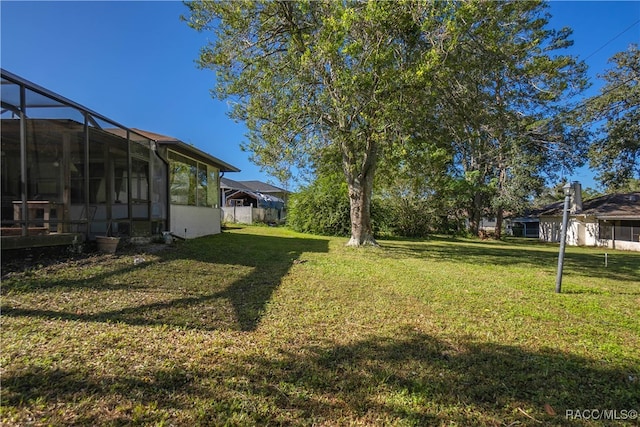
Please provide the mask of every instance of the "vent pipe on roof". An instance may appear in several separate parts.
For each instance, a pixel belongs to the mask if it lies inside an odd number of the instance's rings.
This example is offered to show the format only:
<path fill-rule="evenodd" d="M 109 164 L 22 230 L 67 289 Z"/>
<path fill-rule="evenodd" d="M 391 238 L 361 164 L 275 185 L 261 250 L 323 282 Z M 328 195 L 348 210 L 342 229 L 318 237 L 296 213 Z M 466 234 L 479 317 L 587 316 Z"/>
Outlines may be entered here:
<path fill-rule="evenodd" d="M 573 214 L 581 213 L 583 209 L 582 196 L 581 185 L 577 180 L 572 183 L 573 194 L 571 200 L 571 207 L 570 212 Z"/>

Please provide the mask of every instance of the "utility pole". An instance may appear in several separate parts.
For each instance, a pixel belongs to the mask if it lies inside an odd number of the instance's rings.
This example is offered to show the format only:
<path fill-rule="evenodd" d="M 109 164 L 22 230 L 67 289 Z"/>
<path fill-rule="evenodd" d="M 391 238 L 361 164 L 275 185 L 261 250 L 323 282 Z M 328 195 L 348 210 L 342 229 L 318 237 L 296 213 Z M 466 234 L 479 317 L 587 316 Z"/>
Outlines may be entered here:
<path fill-rule="evenodd" d="M 568 222 L 569 211 L 570 201 L 573 188 L 568 182 L 563 186 L 563 190 L 565 195 L 561 233 L 560 247 L 558 261 L 558 265 L 556 281 L 555 293 L 561 293 L 562 278 L 564 258 L 566 241 Z"/>

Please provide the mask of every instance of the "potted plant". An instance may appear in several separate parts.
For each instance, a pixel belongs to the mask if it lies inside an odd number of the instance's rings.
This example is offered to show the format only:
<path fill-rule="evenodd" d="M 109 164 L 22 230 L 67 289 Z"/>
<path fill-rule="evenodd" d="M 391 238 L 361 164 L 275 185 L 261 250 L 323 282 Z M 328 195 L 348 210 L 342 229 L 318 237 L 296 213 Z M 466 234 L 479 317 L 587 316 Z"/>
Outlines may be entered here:
<path fill-rule="evenodd" d="M 110 221 L 107 230 L 106 236 L 96 236 L 97 247 L 100 252 L 109 253 L 115 253 L 120 240 L 120 237 L 111 236 L 111 223 Z"/>

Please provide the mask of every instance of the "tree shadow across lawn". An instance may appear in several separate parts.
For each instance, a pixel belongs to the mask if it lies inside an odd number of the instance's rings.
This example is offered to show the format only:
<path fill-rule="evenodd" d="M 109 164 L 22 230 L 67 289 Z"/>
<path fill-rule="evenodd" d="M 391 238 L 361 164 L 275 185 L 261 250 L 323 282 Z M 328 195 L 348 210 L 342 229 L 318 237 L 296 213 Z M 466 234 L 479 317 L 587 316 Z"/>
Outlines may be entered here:
<path fill-rule="evenodd" d="M 62 280 L 46 283 L 50 278 L 32 281 L 30 290 L 21 285 L 5 288 L 4 292 L 14 290 L 24 297 L 18 306 L 2 305 L 2 313 L 6 316 L 23 316 L 95 322 L 122 322 L 134 325 L 166 325 L 210 330 L 223 329 L 255 330 L 268 302 L 283 278 L 304 252 L 328 252 L 328 240 L 324 239 L 278 237 L 237 233 L 224 233 L 182 243 L 178 250 L 160 252 L 158 261 L 135 267 L 107 267 L 89 279 Z M 83 293 L 98 293 L 106 300 L 110 299 L 109 291 L 129 291 L 129 298 L 107 309 L 78 306 L 70 311 L 31 304 L 25 294 L 50 292 L 53 297 L 63 294 L 71 290 L 75 298 L 81 298 Z M 131 305 L 138 298 L 142 301 L 163 292 L 164 296 L 155 301 Z M 175 265 L 184 266 L 176 272 Z M 226 274 L 232 277 L 230 284 L 222 284 L 230 281 Z M 146 274 L 153 279 L 145 280 Z"/>
<path fill-rule="evenodd" d="M 3 405 L 28 408 L 37 401 L 40 413 L 55 418 L 62 402 L 99 402 L 103 405 L 143 406 L 146 422 L 172 422 L 172 417 L 180 415 L 181 421 L 196 425 L 222 425 L 230 419 L 243 420 L 242 425 L 337 425 L 346 424 L 381 425 L 577 425 L 565 415 L 572 410 L 632 410 L 640 407 L 639 367 L 629 362 L 610 365 L 602 361 L 591 360 L 549 349 L 534 351 L 515 346 L 461 339 L 453 343 L 408 328 L 391 337 L 375 336 L 345 344 L 326 341 L 295 348 L 281 347 L 269 353 L 251 354 L 191 366 L 118 376 L 101 377 L 89 372 L 38 367 L 3 377 Z M 73 424 L 102 424 L 104 413 L 83 414 L 66 414 Z M 119 413 L 118 424 L 130 424 L 132 414 Z M 192 402 L 198 402 L 197 412 Z"/>
<path fill-rule="evenodd" d="M 449 343 L 429 335 L 407 329 L 393 337 L 374 337 L 348 344 L 309 347 L 299 351 L 284 351 L 278 358 L 248 358 L 245 365 L 252 367 L 248 372 L 236 364 L 227 366 L 227 376 L 249 376 L 249 390 L 242 389 L 252 400 L 269 394 L 279 409 L 284 410 L 292 406 L 304 411 L 306 416 L 319 422 L 332 421 L 344 414 L 363 419 L 368 423 L 394 424 L 401 420 L 408 425 L 537 425 L 573 425 L 565 416 L 568 410 L 598 408 L 618 411 L 634 409 L 640 407 L 640 366 L 632 363 L 610 365 L 602 361 L 590 360 L 549 349 L 534 351 L 515 346 L 469 340 Z"/>
<path fill-rule="evenodd" d="M 328 253 L 328 239 L 314 238 L 279 237 L 237 233 L 226 233 L 217 236 L 213 236 L 208 240 L 202 239 L 182 253 L 190 259 L 210 263 L 223 263 L 251 268 L 251 272 L 224 289 L 216 297 L 225 299 L 232 304 L 239 327 L 244 331 L 250 331 L 256 328 L 267 304 L 275 290 L 294 264 L 306 261 L 300 258 L 305 253 Z"/>

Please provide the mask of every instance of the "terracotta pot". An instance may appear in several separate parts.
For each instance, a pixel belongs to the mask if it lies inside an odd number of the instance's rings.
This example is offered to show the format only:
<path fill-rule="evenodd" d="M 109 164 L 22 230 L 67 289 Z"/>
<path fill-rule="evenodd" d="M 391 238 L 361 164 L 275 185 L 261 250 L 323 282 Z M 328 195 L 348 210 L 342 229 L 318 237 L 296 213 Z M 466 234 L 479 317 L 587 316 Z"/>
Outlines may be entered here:
<path fill-rule="evenodd" d="M 96 236 L 96 240 L 99 251 L 106 253 L 115 253 L 120 239 L 119 237 L 100 236 Z"/>

